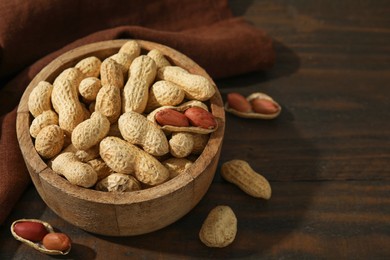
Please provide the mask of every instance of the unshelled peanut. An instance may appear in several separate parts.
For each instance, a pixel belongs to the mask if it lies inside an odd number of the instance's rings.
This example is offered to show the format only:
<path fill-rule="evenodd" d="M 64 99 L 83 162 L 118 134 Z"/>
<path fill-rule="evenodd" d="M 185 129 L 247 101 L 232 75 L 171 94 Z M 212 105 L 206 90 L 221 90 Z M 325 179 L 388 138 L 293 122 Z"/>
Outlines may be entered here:
<path fill-rule="evenodd" d="M 130 175 L 118 173 L 112 173 L 100 181 L 96 184 L 96 189 L 102 191 L 107 191 L 109 192 L 114 191 L 121 192 L 136 191 L 141 189 L 141 185 L 139 181 L 134 177 Z"/>
<path fill-rule="evenodd" d="M 214 208 L 210 211 L 207 217 L 203 223 L 199 233 L 199 238 L 206 246 L 211 247 L 216 247 L 220 248 L 225 247 L 231 244 L 234 240 L 236 236 L 237 230 L 237 219 L 233 211 L 229 206 L 222 205 Z"/>
<path fill-rule="evenodd" d="M 140 113 L 144 112 L 147 104 L 148 98 L 149 89 L 153 82 L 155 78 L 157 69 L 156 65 L 153 59 L 146 55 L 142 55 L 134 59 L 134 60 L 130 66 L 129 71 L 129 78 L 125 86 L 123 91 L 122 102 L 122 111 L 125 112 L 134 111 Z"/>
<path fill-rule="evenodd" d="M 193 150 L 194 144 L 193 136 L 191 133 L 181 132 L 174 132 L 176 133 L 172 133 L 172 135 L 169 141 L 170 152 L 174 157 L 178 158 L 182 158 L 186 157 L 191 154 L 192 150 Z"/>
<path fill-rule="evenodd" d="M 158 69 L 158 78 L 161 79 L 172 82 L 180 86 L 185 93 L 188 99 L 193 99 L 203 101 L 210 99 L 214 95 L 215 91 L 215 86 L 206 78 L 202 76 L 189 73 L 188 71 L 178 66 L 166 66 Z"/>
<path fill-rule="evenodd" d="M 106 58 L 102 63 L 100 69 L 100 78 L 102 86 L 108 85 L 112 85 L 117 87 L 121 89 L 124 87 L 124 78 L 121 67 L 117 62 L 110 58 Z"/>
<path fill-rule="evenodd" d="M 78 95 L 78 86 L 83 78 L 83 74 L 76 68 L 70 68 L 63 71 L 55 80 L 53 84 L 53 89 L 51 97 L 53 107 L 58 114 L 59 118 L 59 126 L 69 135 L 77 125 L 83 121 L 85 116 L 83 108 L 79 100 Z"/>
<path fill-rule="evenodd" d="M 160 50 L 155 49 L 152 49 L 146 54 L 154 60 L 158 68 L 165 67 L 165 66 L 169 66 L 171 65 L 170 63 Z"/>
<path fill-rule="evenodd" d="M 57 156 L 52 162 L 52 167 L 53 171 L 65 177 L 72 184 L 87 188 L 91 187 L 96 184 L 98 178 L 97 174 L 91 165 L 82 162 L 78 159 L 74 153 L 70 152 L 65 152 Z"/>
<path fill-rule="evenodd" d="M 174 106 L 179 104 L 183 101 L 185 96 L 185 92 L 177 85 L 171 82 L 163 80 L 159 80 L 153 84 L 150 88 L 149 93 L 147 104 L 145 111 L 149 112 L 159 107 L 164 106 Z"/>
<path fill-rule="evenodd" d="M 110 168 L 107 165 L 101 158 L 96 158 L 97 159 L 93 159 L 86 162 L 90 165 L 91 165 L 93 169 L 94 169 L 98 176 L 98 181 L 102 180 L 103 179 L 113 173 L 115 172 Z M 100 155 L 98 156 L 100 157 Z"/>
<path fill-rule="evenodd" d="M 91 118 L 84 121 L 78 125 L 76 127 L 73 131 L 71 136 L 72 140 L 72 144 L 79 150 L 85 150 L 90 148 L 96 145 L 108 134 L 110 128 L 110 124 L 109 119 L 96 110 L 91 116 Z"/>
<path fill-rule="evenodd" d="M 209 139 L 209 135 L 203 134 L 201 134 L 193 133 L 193 139 L 194 143 L 193 147 L 192 154 L 198 155 L 202 153 L 205 148 L 207 144 Z"/>
<path fill-rule="evenodd" d="M 139 182 L 149 185 L 157 185 L 166 181 L 169 177 L 169 171 L 153 156 L 134 145 L 126 141 L 116 137 L 109 136 L 103 139 L 100 143 L 100 156 L 111 169 L 118 173 L 131 174 L 135 176 Z"/>
<path fill-rule="evenodd" d="M 125 113 L 121 115 L 118 121 L 118 126 L 121 133 L 124 139 L 133 144 L 139 145 L 147 152 L 153 155 L 157 156 L 161 156 L 169 152 L 169 147 L 167 138 L 164 133 L 159 127 L 148 120 L 142 115 L 136 112 L 131 111 Z"/>
<path fill-rule="evenodd" d="M 106 85 L 101 88 L 96 97 L 95 110 L 106 116 L 110 123 L 115 123 L 118 119 L 121 113 L 121 98 L 120 89 L 115 86 L 111 85 Z"/>
<path fill-rule="evenodd" d="M 101 87 L 101 82 L 99 78 L 93 77 L 87 77 L 81 81 L 78 87 L 79 92 L 80 94 L 84 99 L 84 101 L 90 103 L 96 100 L 96 97 L 98 93 L 102 86 Z"/>
<path fill-rule="evenodd" d="M 48 82 L 44 81 L 40 81 L 37 85 L 31 92 L 29 96 L 28 103 L 28 107 L 31 114 L 35 117 L 36 117 L 42 113 L 47 110 L 51 110 L 52 108 L 51 99 L 51 95 L 53 88 L 52 84 Z"/>
<path fill-rule="evenodd" d="M 100 73 L 100 69 L 101 63 L 102 63 L 100 59 L 94 56 L 90 56 L 92 57 L 88 57 L 81 60 L 74 66 L 83 73 L 85 77 L 99 77 Z"/>
<path fill-rule="evenodd" d="M 141 47 L 138 43 L 138 42 L 134 40 L 130 40 L 121 46 L 121 47 L 118 52 L 119 53 L 125 53 L 134 57 L 134 58 L 139 56 L 141 53 Z"/>
<path fill-rule="evenodd" d="M 35 140 L 35 148 L 39 155 L 46 159 L 49 159 L 54 157 L 58 154 L 59 154 L 63 147 L 64 143 L 64 133 L 62 129 L 57 125 L 49 125 L 40 130 Z"/>
<path fill-rule="evenodd" d="M 126 53 L 122 52 L 123 53 L 117 53 L 109 57 L 109 58 L 113 60 L 120 66 L 123 76 L 124 79 L 127 79 L 128 73 L 127 75 L 130 66 L 132 62 L 136 57 L 136 56 Z"/>
<path fill-rule="evenodd" d="M 193 162 L 185 158 L 177 158 L 173 157 L 163 161 L 162 164 L 169 170 L 170 174 L 169 178 L 171 179 L 177 176 L 186 172 L 193 163 Z"/>
<path fill-rule="evenodd" d="M 250 195 L 257 198 L 270 199 L 271 195 L 271 187 L 267 179 L 258 173 L 254 171 L 246 161 L 240 160 L 235 159 L 224 163 L 221 168 L 221 174 L 223 178 L 227 181 L 232 183 L 238 186 L 241 190 Z"/>
<path fill-rule="evenodd" d="M 50 110 L 46 110 L 35 118 L 32 122 L 30 126 L 30 135 L 35 138 L 43 128 L 49 125 L 58 125 L 58 116 L 54 111 Z"/>

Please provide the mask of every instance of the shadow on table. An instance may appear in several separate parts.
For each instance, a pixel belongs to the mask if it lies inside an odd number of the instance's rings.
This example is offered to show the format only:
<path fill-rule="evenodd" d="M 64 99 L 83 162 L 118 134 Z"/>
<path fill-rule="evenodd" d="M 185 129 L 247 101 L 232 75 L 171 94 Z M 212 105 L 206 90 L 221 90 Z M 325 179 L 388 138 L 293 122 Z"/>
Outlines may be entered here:
<path fill-rule="evenodd" d="M 187 215 L 172 225 L 150 234 L 127 238 L 118 238 L 100 237 L 106 240 L 128 246 L 128 251 L 138 253 L 146 258 L 156 256 L 170 258 L 212 258 L 216 259 L 274 257 L 283 251 L 283 242 L 300 227 L 313 197 L 320 185 L 313 185 L 307 180 L 315 180 L 319 171 L 318 166 L 319 152 L 311 142 L 301 136 L 296 124 L 294 114 L 287 107 L 283 107 L 283 111 L 277 119 L 271 120 L 249 120 L 226 113 L 226 131 L 219 164 L 214 180 L 208 192 L 198 205 Z M 235 241 L 226 248 L 208 248 L 199 241 L 198 234 L 201 226 L 209 211 L 217 205 L 227 205 L 232 208 L 238 218 L 238 231 Z M 220 168 L 223 162 L 234 159 L 242 159 L 247 161 L 253 169 L 262 174 L 270 181 L 273 192 L 271 199 L 267 201 L 250 197 L 233 185 L 223 180 L 220 175 Z M 299 59 L 293 52 L 281 43 L 277 45 L 281 53 L 279 63 L 285 63 L 275 67 L 272 71 L 265 73 L 254 73 L 231 79 L 227 79 L 220 82 L 220 88 L 223 96 L 233 90 L 237 91 L 250 92 L 253 87 L 257 89 L 263 83 L 293 74 L 299 67 Z"/>
<path fill-rule="evenodd" d="M 273 257 L 282 253 L 284 245 L 300 227 L 313 197 L 320 185 L 313 185 L 309 182 L 303 181 L 310 177 L 314 179 L 318 171 L 317 166 L 318 152 L 312 144 L 302 138 L 291 123 L 286 123 L 283 114 L 277 121 L 269 122 L 241 122 L 241 119 L 227 115 L 227 130 L 219 165 L 212 185 L 203 199 L 190 213 L 175 223 L 161 230 L 152 233 L 134 237 L 122 238 L 99 237 L 112 243 L 118 243 L 128 247 L 128 251 L 146 258 L 159 257 L 172 259 L 199 258 L 208 258 L 219 259 Z M 199 241 L 198 234 L 201 226 L 209 211 L 217 205 L 227 205 L 232 208 L 238 218 L 238 231 L 235 241 L 226 248 L 208 248 Z M 273 194 L 269 201 L 250 197 L 233 185 L 223 180 L 220 175 L 220 167 L 222 163 L 232 159 L 242 159 L 248 161 L 252 168 L 270 180 Z M 231 131 L 229 126 L 234 124 L 244 124 L 243 129 L 247 129 L 245 133 L 238 130 Z M 282 132 L 277 129 L 284 127 L 284 132 L 289 133 L 287 137 L 279 136 Z M 252 138 L 246 137 L 244 142 L 237 138 L 243 134 Z M 257 135 L 257 139 L 252 139 L 253 133 L 262 133 Z M 287 158 L 292 154 L 295 158 Z"/>

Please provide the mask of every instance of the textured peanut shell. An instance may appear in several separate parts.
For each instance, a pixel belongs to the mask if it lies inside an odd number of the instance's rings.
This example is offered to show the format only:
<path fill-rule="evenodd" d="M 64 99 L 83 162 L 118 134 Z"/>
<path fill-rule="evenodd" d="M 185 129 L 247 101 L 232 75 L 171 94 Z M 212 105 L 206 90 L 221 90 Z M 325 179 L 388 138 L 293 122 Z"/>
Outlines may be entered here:
<path fill-rule="evenodd" d="M 160 51 L 156 49 L 151 49 L 147 54 L 147 56 L 151 57 L 155 62 L 157 66 L 157 68 L 161 68 L 167 66 L 171 66 L 170 62 L 167 59 Z"/>
<path fill-rule="evenodd" d="M 62 129 L 57 125 L 51 125 L 44 127 L 38 134 L 35 140 L 35 148 L 40 156 L 41 156 L 46 159 L 49 159 L 54 157 L 60 153 L 63 147 L 64 143 L 64 133 Z"/>
<path fill-rule="evenodd" d="M 35 222 L 40 223 L 45 227 L 49 234 L 50 233 L 54 233 L 55 231 L 53 227 L 48 223 L 40 220 L 38 219 L 19 219 L 14 221 L 11 225 L 10 229 L 11 233 L 15 239 L 25 244 L 30 247 L 35 248 L 33 249 L 37 250 L 42 253 L 50 255 L 67 255 L 71 250 L 71 245 L 66 251 L 52 250 L 47 249 L 41 244 L 43 243 L 28 241 L 30 240 L 25 239 L 17 234 L 15 233 L 14 228 L 17 223 L 24 222 Z"/>
<path fill-rule="evenodd" d="M 51 110 L 52 108 L 51 99 L 51 95 L 53 88 L 52 84 L 48 82 L 44 81 L 40 81 L 37 85 L 31 92 L 29 96 L 28 103 L 28 107 L 31 114 L 35 117 L 36 117 L 42 113 L 47 110 Z"/>
<path fill-rule="evenodd" d="M 175 84 L 171 82 L 163 80 L 159 80 L 152 85 L 149 90 L 149 96 L 146 107 L 145 111 L 149 112 L 159 107 L 164 106 L 175 106 L 179 104 L 184 100 L 185 94 L 181 88 Z"/>
<path fill-rule="evenodd" d="M 94 159 L 98 158 L 100 154 L 99 153 L 99 145 L 97 144 L 85 150 L 78 150 L 75 147 L 76 151 L 74 151 L 75 154 L 78 159 L 83 162 L 87 162 Z"/>
<path fill-rule="evenodd" d="M 121 46 L 118 52 L 119 53 L 125 53 L 130 55 L 134 57 L 136 57 L 140 55 L 141 53 L 141 47 L 138 43 L 137 41 L 133 40 L 129 40 Z"/>
<path fill-rule="evenodd" d="M 45 127 L 49 125 L 58 125 L 58 116 L 55 112 L 51 110 L 47 110 L 42 113 L 35 118 L 34 119 L 31 124 L 30 127 L 29 132 L 30 130 L 30 134 L 33 138 L 37 138 L 36 137 L 40 131 L 41 130 Z"/>
<path fill-rule="evenodd" d="M 92 167 L 95 171 L 96 172 L 98 177 L 98 181 L 102 180 L 103 179 L 114 172 L 111 168 L 110 169 L 104 161 L 104 160 L 99 157 L 100 158 L 92 159 L 94 160 L 89 160 L 87 163 L 92 166 Z"/>
<path fill-rule="evenodd" d="M 205 134 L 201 134 L 193 133 L 192 136 L 194 144 L 193 147 L 192 154 L 199 155 L 202 153 L 205 148 L 207 144 L 209 139 L 209 135 Z"/>
<path fill-rule="evenodd" d="M 126 174 L 132 174 L 141 182 L 148 185 L 158 185 L 165 181 L 169 178 L 169 172 L 156 158 L 134 145 L 126 141 L 116 137 L 105 137 L 100 143 L 100 156 L 110 168 L 116 172 Z"/>
<path fill-rule="evenodd" d="M 206 246 L 211 247 L 216 247 L 220 248 L 225 247 L 231 244 L 234 240 L 236 236 L 237 230 L 237 219 L 232 209 L 229 206 L 221 205 L 212 209 L 203 223 L 199 233 L 199 238 Z"/>
<path fill-rule="evenodd" d="M 230 107 L 229 106 L 228 102 L 226 102 L 224 106 L 225 110 L 226 111 L 240 117 L 246 118 L 261 119 L 271 119 L 275 118 L 279 115 L 281 111 L 281 107 L 273 98 L 266 94 L 259 92 L 258 92 L 250 94 L 246 99 L 247 99 L 249 103 L 250 101 L 257 98 L 264 99 L 271 101 L 279 108 L 277 112 L 273 114 L 264 114 L 252 112 L 248 112 L 248 113 L 238 111 Z"/>
<path fill-rule="evenodd" d="M 70 152 L 66 152 L 59 155 L 52 161 L 52 170 L 58 174 L 63 176 L 72 184 L 83 187 L 88 188 L 94 186 L 97 181 L 97 174 L 91 165 L 82 162 L 78 160 L 75 154 Z"/>
<path fill-rule="evenodd" d="M 81 161 L 82 162 L 88 162 L 97 158 L 100 156 L 99 151 L 99 147 L 100 146 L 96 145 L 86 150 L 79 150 L 71 143 L 68 145 L 64 145 L 64 147 L 60 154 L 68 152 L 74 153 L 77 159 Z"/>
<path fill-rule="evenodd" d="M 99 145 L 100 156 L 109 168 L 118 173 L 129 174 L 134 174 L 135 170 L 136 162 L 136 158 L 138 155 L 139 149 L 125 141 L 119 138 L 111 136 L 108 136 L 101 141 Z"/>
<path fill-rule="evenodd" d="M 79 100 L 78 95 L 78 86 L 82 79 L 81 72 L 77 70 L 67 70 L 66 74 L 65 71 L 59 75 L 56 79 L 53 84 L 53 89 L 51 97 L 53 107 L 58 114 L 59 118 L 59 126 L 65 131 L 70 134 L 77 125 L 83 121 L 85 116 L 83 108 Z"/>
<path fill-rule="evenodd" d="M 95 106 L 95 111 L 99 112 L 108 118 L 108 119 L 111 124 L 116 122 L 118 119 L 121 113 L 121 98 L 120 89 L 115 86 L 111 85 L 104 85 L 97 94 Z"/>
<path fill-rule="evenodd" d="M 96 190 L 112 192 L 114 191 L 117 192 L 125 192 L 136 191 L 141 189 L 141 185 L 139 181 L 134 177 L 133 176 L 119 173 L 113 173 L 103 179 L 96 184 Z"/>
<path fill-rule="evenodd" d="M 102 86 L 101 83 L 100 79 L 95 77 L 87 77 L 81 81 L 78 87 L 79 92 L 86 102 L 91 103 L 89 102 L 95 101 L 97 95 Z"/>
<path fill-rule="evenodd" d="M 193 137 L 191 133 L 181 132 L 174 132 L 171 137 L 169 141 L 170 152 L 172 156 L 176 157 L 177 158 L 182 158 L 186 157 L 191 154 L 192 151 L 194 146 L 194 142 Z"/>
<path fill-rule="evenodd" d="M 234 184 L 237 186 L 247 194 L 256 198 L 270 199 L 272 191 L 269 182 L 260 174 L 254 171 L 246 161 L 236 159 L 224 163 L 221 168 L 221 175 L 225 180 Z"/>
<path fill-rule="evenodd" d="M 86 150 L 96 145 L 108 134 L 110 127 L 110 123 L 108 119 L 98 111 L 95 111 L 90 118 L 84 121 L 78 125 L 76 127 L 73 131 L 71 136 L 73 145 L 79 150 Z"/>
<path fill-rule="evenodd" d="M 124 87 L 124 78 L 121 67 L 117 62 L 110 58 L 106 58 L 102 63 L 100 69 L 100 77 L 102 86 L 111 85 L 115 86 L 121 89 Z"/>
<path fill-rule="evenodd" d="M 121 133 L 124 139 L 133 144 L 140 145 L 146 152 L 155 156 L 161 156 L 169 152 L 169 148 L 168 141 L 163 131 L 159 127 L 148 120 L 142 115 L 136 112 L 131 111 L 125 113 L 121 115 L 118 121 L 118 126 Z"/>
<path fill-rule="evenodd" d="M 178 158 L 172 157 L 170 158 L 165 160 L 161 163 L 169 170 L 170 174 L 169 178 L 171 179 L 181 174 L 185 173 L 188 169 L 193 163 L 193 162 L 185 158 Z"/>
<path fill-rule="evenodd" d="M 111 59 L 117 62 L 118 65 L 119 63 L 124 79 L 128 78 L 127 77 L 127 74 L 130 66 L 132 62 L 137 56 L 122 52 L 121 53 L 117 53 L 109 57 Z"/>
<path fill-rule="evenodd" d="M 129 78 L 124 88 L 122 99 L 122 112 L 134 111 L 139 113 L 143 113 L 147 105 L 149 89 L 155 78 L 157 72 L 157 68 L 155 62 L 149 57 L 145 55 L 141 55 L 134 59 L 129 69 Z"/>
<path fill-rule="evenodd" d="M 176 84 L 181 87 L 186 94 L 186 98 L 194 100 L 205 101 L 211 98 L 215 94 L 216 88 L 208 79 L 200 75 L 191 74 L 186 70 L 178 66 L 166 66 L 158 69 L 158 78 L 172 82 Z"/>
<path fill-rule="evenodd" d="M 80 83 L 86 76 L 78 69 L 74 67 L 72 67 L 64 70 L 56 77 L 53 83 L 53 91 L 56 87 L 56 85 L 61 85 L 65 83 L 65 81 L 70 81 L 72 88 L 73 86 L 72 92 L 78 93 L 77 92 L 77 90 Z"/>
<path fill-rule="evenodd" d="M 176 132 L 188 132 L 202 134 L 208 134 L 212 132 L 216 131 L 217 127 L 216 127 L 212 129 L 206 129 L 204 128 L 191 126 L 187 127 L 180 127 L 168 125 L 160 126 L 157 122 L 155 118 L 155 115 L 161 110 L 169 108 L 180 112 L 184 112 L 187 109 L 191 107 L 200 107 L 208 111 L 208 108 L 203 102 L 195 100 L 191 100 L 191 101 L 186 102 L 178 106 L 163 106 L 158 108 L 154 110 L 150 113 L 148 114 L 147 119 L 152 122 L 156 125 L 160 127 L 163 131 L 167 133 Z"/>
<path fill-rule="evenodd" d="M 100 73 L 100 69 L 101 63 L 102 63 L 100 59 L 94 56 L 90 56 L 92 57 L 88 57 L 81 60 L 75 65 L 75 68 L 79 69 L 84 75 L 86 77 L 99 77 Z"/>

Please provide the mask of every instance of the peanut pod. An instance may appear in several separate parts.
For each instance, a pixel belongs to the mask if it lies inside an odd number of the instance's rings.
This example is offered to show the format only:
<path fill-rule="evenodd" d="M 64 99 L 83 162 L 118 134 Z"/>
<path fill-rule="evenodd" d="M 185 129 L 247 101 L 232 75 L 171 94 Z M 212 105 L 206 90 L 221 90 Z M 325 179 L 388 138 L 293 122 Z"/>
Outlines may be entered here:
<path fill-rule="evenodd" d="M 257 198 L 270 199 L 271 195 L 271 187 L 268 181 L 261 175 L 253 170 L 247 162 L 242 160 L 231 160 L 223 164 L 221 168 L 221 174 L 223 178 L 227 181 L 232 183 L 236 185 L 243 191 L 249 195 Z"/>
<path fill-rule="evenodd" d="M 66 250 L 65 251 L 55 250 L 50 250 L 44 247 L 42 243 L 38 242 L 33 242 L 18 235 L 15 231 L 15 226 L 16 224 L 25 222 L 26 223 L 33 222 L 41 224 L 44 226 L 48 233 L 55 233 L 54 229 L 53 228 L 49 223 L 36 219 L 21 219 L 14 221 L 11 225 L 11 233 L 15 239 L 25 244 L 30 247 L 34 248 L 34 249 L 46 254 L 51 255 L 67 255 L 71 250 L 71 246 Z"/>

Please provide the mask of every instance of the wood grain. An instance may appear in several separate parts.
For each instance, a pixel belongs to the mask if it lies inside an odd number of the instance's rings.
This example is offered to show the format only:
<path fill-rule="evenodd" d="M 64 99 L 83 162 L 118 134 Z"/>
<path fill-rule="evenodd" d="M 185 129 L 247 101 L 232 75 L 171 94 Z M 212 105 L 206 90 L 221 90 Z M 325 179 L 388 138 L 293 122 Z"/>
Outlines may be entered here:
<path fill-rule="evenodd" d="M 98 259 L 112 258 L 123 259 L 375 259 L 390 259 L 390 94 L 390 31 L 389 0 L 338 1 L 317 0 L 309 1 L 295 1 L 229 0 L 234 14 L 244 16 L 256 27 L 266 30 L 275 40 L 277 59 L 275 67 L 267 72 L 256 72 L 216 82 L 224 99 L 227 93 L 234 91 L 247 95 L 258 91 L 267 93 L 282 105 L 283 111 L 277 119 L 270 121 L 256 121 L 239 118 L 227 113 L 225 137 L 216 174 L 210 189 L 198 205 L 181 220 L 159 231 L 147 235 L 117 239 L 94 235 L 84 232 L 60 219 L 41 201 L 33 188 L 29 189 L 5 224 L 1 228 L 0 259 L 46 258 L 12 239 L 8 228 L 14 219 L 25 217 L 35 217 L 49 222 L 72 237 L 75 244 L 69 259 Z M 248 161 L 254 169 L 269 178 L 273 191 L 271 199 L 267 202 L 249 197 L 235 187 L 221 179 L 219 172 L 221 163 L 234 158 L 240 158 Z M 230 205 L 238 217 L 238 229 L 237 238 L 231 246 L 218 250 L 205 247 L 199 240 L 197 235 L 203 220 L 213 207 L 221 204 Z"/>

